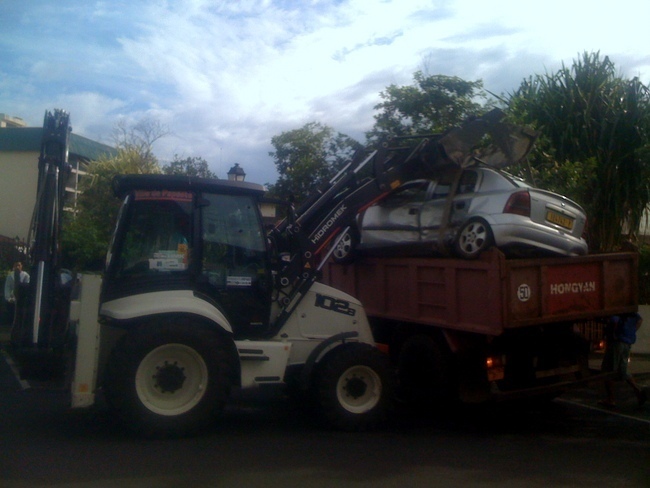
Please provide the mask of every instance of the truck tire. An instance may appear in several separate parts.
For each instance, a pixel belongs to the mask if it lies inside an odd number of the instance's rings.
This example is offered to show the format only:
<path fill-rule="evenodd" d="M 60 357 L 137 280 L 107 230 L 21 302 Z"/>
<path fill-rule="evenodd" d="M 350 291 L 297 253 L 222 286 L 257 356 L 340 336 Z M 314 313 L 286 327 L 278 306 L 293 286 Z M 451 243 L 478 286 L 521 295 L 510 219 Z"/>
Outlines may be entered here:
<path fill-rule="evenodd" d="M 316 395 L 319 410 L 326 423 L 335 428 L 346 431 L 360 431 L 370 429 L 385 421 L 392 404 L 394 384 L 393 376 L 388 357 L 369 344 L 349 343 L 338 347 L 327 354 L 320 363 L 316 376 Z"/>
<path fill-rule="evenodd" d="M 143 326 L 123 337 L 113 350 L 107 367 L 104 385 L 108 403 L 129 428 L 147 437 L 178 437 L 192 434 L 210 424 L 223 407 L 229 393 L 230 364 L 224 338 L 215 332 L 191 323 L 188 319 L 177 318 Z"/>
<path fill-rule="evenodd" d="M 460 258 L 467 259 L 476 259 L 480 254 L 491 246 L 494 242 L 492 231 L 488 223 L 481 219 L 475 218 L 469 220 L 460 227 L 455 243 L 455 252 Z"/>
<path fill-rule="evenodd" d="M 399 385 L 398 396 L 400 401 L 412 406 L 429 408 L 434 405 L 445 406 L 451 403 L 455 398 L 453 387 L 454 383 L 450 363 L 450 355 L 437 340 L 426 334 L 416 334 L 405 340 L 400 350 L 398 358 L 398 377 Z"/>

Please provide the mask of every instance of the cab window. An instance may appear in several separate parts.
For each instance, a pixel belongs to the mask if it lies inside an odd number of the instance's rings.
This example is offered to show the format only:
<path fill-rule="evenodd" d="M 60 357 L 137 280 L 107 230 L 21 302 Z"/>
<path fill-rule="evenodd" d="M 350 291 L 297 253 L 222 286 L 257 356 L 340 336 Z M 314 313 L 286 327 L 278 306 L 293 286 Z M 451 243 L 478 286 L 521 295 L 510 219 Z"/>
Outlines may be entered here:
<path fill-rule="evenodd" d="M 191 246 L 191 223 L 192 195 L 184 192 L 136 191 L 128 218 L 128 225 L 117 265 L 117 276 L 127 276 L 163 273 L 187 273 L 188 263 Z"/>
<path fill-rule="evenodd" d="M 231 288 L 247 288 L 253 286 L 266 269 L 266 253 L 265 240 L 256 203 L 249 196 L 218 195 L 208 194 L 203 196 L 202 213 L 202 274 L 212 286 Z"/>

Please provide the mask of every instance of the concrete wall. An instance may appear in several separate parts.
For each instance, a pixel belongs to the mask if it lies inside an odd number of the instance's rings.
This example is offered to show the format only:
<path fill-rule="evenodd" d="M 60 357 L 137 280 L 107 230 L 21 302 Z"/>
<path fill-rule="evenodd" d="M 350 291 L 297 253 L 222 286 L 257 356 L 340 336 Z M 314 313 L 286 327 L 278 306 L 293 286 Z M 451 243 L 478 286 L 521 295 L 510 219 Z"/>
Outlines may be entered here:
<path fill-rule="evenodd" d="M 0 152 L 0 235 L 12 238 L 17 236 L 23 241 L 27 239 L 32 214 L 36 199 L 36 191 L 38 175 L 38 152 Z"/>

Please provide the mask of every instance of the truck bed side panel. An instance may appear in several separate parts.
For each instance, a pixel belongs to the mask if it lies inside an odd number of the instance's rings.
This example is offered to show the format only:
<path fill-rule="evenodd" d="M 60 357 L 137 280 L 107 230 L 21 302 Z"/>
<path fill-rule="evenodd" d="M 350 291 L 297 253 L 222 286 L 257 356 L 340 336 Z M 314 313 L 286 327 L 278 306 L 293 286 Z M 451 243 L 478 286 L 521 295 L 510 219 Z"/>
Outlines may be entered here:
<path fill-rule="evenodd" d="M 493 248 L 474 261 L 440 258 L 366 257 L 348 265 L 329 263 L 324 267 L 322 281 L 357 297 L 363 303 L 369 317 L 432 325 L 450 329 L 494 335 L 499 335 L 506 329 L 549 323 L 593 319 L 619 313 L 637 310 L 637 255 L 632 253 L 604 254 L 570 258 L 505 259 L 502 253 Z"/>

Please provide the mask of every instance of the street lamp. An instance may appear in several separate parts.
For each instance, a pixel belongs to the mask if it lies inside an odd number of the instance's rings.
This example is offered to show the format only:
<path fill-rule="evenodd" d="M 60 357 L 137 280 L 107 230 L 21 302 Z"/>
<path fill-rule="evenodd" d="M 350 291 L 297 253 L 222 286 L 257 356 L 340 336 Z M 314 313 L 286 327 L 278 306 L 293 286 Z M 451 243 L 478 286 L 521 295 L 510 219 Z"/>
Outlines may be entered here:
<path fill-rule="evenodd" d="M 244 181 L 246 176 L 246 174 L 243 169 L 243 168 L 240 167 L 238 163 L 234 163 L 236 164 L 227 172 L 228 180 L 233 181 Z"/>

